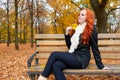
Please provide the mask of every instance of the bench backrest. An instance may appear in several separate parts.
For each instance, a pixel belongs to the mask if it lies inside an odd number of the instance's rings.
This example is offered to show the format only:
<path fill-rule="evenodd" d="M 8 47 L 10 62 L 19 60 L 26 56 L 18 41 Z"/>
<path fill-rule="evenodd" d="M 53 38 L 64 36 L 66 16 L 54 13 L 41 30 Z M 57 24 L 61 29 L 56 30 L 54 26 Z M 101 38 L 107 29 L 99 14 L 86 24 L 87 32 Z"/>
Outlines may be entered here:
<path fill-rule="evenodd" d="M 40 54 L 39 56 L 39 54 L 35 57 L 38 58 L 48 58 L 51 52 L 56 51 L 68 51 L 67 47 L 66 46 L 64 35 L 65 34 L 36 34 L 35 36 L 36 44 L 37 48 L 36 46 L 36 52 L 37 50 Z M 117 33 L 113 34 L 106 33 L 104 34 L 98 34 L 98 40 L 99 38 L 98 43 L 99 49 L 101 53 L 102 58 L 109 59 L 120 59 L 120 53 L 119 55 L 120 51 L 120 34 L 115 34 Z"/>

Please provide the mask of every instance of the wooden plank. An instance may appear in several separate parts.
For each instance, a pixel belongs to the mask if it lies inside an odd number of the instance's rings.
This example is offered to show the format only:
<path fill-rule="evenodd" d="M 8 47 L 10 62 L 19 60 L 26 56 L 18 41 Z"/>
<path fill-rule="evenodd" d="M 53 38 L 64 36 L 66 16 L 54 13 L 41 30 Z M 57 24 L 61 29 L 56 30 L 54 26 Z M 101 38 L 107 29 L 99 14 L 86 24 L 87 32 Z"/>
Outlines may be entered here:
<path fill-rule="evenodd" d="M 110 68 L 111 69 L 120 69 L 120 64 L 116 64 L 104 63 L 104 66 L 106 66 Z M 87 69 L 94 70 L 98 69 L 97 65 L 95 64 L 97 63 L 90 63 Z"/>
<path fill-rule="evenodd" d="M 38 48 L 37 46 L 37 51 L 40 52 L 48 52 L 57 51 L 61 51 L 65 52 L 68 51 L 67 47 L 65 46 L 39 46 Z M 103 52 L 114 53 L 119 53 L 120 51 L 120 47 L 99 47 L 100 52 L 105 53 Z M 91 51 L 92 51 L 92 50 L 91 49 Z"/>
<path fill-rule="evenodd" d="M 120 69 L 115 69 L 105 70 L 95 69 L 97 70 L 85 69 L 65 69 L 63 72 L 66 74 L 74 74 L 87 75 L 114 75 L 119 76 L 120 74 Z M 29 74 L 34 74 L 32 73 L 41 74 L 39 73 L 43 72 L 44 69 L 42 68 L 37 67 L 35 68 L 32 67 L 28 69 L 27 72 Z"/>
<path fill-rule="evenodd" d="M 50 38 L 55 39 L 64 39 L 64 34 L 35 34 L 35 37 L 33 38 L 38 39 L 52 39 Z M 98 38 L 101 39 L 120 39 L 120 33 L 98 33 Z"/>
<path fill-rule="evenodd" d="M 99 51 L 102 53 L 106 52 L 111 53 L 120 53 L 120 47 L 116 47 L 118 46 L 114 47 L 99 47 Z"/>
<path fill-rule="evenodd" d="M 103 64 L 113 70 L 115 69 L 120 70 L 120 64 L 112 64 L 106 63 L 108 64 Z M 94 62 L 93 64 L 89 64 L 89 66 L 85 69 L 88 70 L 98 70 L 97 66 Z M 33 69 L 40 69 L 45 67 L 41 67 L 40 64 L 38 65 L 36 65 L 29 68 L 30 70 Z M 72 70 L 76 70 L 74 69 L 69 69 Z M 93 67 L 95 68 L 90 68 Z M 80 70 L 82 69 L 77 69 Z M 83 70 L 85 70 L 84 68 Z"/>
<path fill-rule="evenodd" d="M 107 63 L 105 64 L 103 64 L 111 69 L 120 69 L 120 64 L 111 64 Z M 97 70 L 98 69 L 96 64 L 94 63 L 90 64 L 88 66 L 88 68 L 87 68 L 85 69 Z M 37 69 L 44 68 L 43 66 L 42 68 L 40 64 L 36 65 L 35 65 L 29 68 L 30 70 L 30 68 L 33 69 Z M 97 68 L 89 68 L 90 67 L 94 67 L 93 66 Z"/>
<path fill-rule="evenodd" d="M 33 58 L 37 59 L 35 58 L 39 59 L 42 58 L 40 59 L 45 59 L 49 57 L 51 53 L 40 53 L 38 54 Z"/>
<path fill-rule="evenodd" d="M 66 44 L 65 40 L 39 40 L 38 42 L 37 40 L 37 45 L 42 46 L 48 45 L 48 46 L 52 45 L 51 46 L 59 45 L 66 46 Z"/>
<path fill-rule="evenodd" d="M 96 70 L 84 69 L 69 69 L 62 71 L 66 74 L 75 74 L 88 75 L 120 75 L 120 69 L 116 69 L 106 70 L 98 70 L 100 69 Z"/>
<path fill-rule="evenodd" d="M 110 53 L 101 53 L 101 58 L 104 59 L 120 59 L 120 53 L 114 53 L 116 54 Z"/>
<path fill-rule="evenodd" d="M 64 39 L 64 34 L 35 34 L 35 37 L 33 38 L 38 39 Z"/>
<path fill-rule="evenodd" d="M 98 33 L 98 38 L 101 39 L 120 39 L 120 33 Z"/>
<path fill-rule="evenodd" d="M 99 46 L 105 46 L 103 45 L 112 46 L 120 46 L 120 40 L 99 40 L 98 43 Z"/>
<path fill-rule="evenodd" d="M 120 53 L 114 53 L 116 54 L 110 53 L 101 53 L 101 58 L 104 59 L 114 59 L 119 60 L 120 58 Z M 35 56 L 35 58 L 39 58 L 37 59 L 44 58 L 48 58 L 51 53 L 47 52 L 45 53 L 40 53 Z M 91 58 L 94 58 L 92 52 L 91 54 Z"/>
<path fill-rule="evenodd" d="M 38 40 L 37 43 L 37 45 L 43 46 L 44 45 L 66 45 L 66 44 L 65 40 Z M 120 46 L 120 40 L 99 40 L 98 42 L 98 46 L 107 46 L 105 45 L 110 46 Z"/>
<path fill-rule="evenodd" d="M 47 52 L 60 51 L 64 51 L 62 52 L 68 51 L 67 47 L 65 46 L 44 46 L 46 47 L 42 46 L 44 47 L 37 47 L 37 51 L 42 52 Z"/>

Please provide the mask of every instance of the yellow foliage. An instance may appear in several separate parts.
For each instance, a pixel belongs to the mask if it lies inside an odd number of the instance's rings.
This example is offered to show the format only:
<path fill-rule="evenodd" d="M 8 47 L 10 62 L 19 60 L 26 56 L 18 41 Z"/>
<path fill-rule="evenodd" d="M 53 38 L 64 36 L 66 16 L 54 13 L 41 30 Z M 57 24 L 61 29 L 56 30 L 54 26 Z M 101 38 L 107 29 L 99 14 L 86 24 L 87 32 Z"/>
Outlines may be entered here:
<path fill-rule="evenodd" d="M 70 26 L 74 28 L 72 29 L 76 29 L 77 25 L 78 24 L 73 24 Z"/>

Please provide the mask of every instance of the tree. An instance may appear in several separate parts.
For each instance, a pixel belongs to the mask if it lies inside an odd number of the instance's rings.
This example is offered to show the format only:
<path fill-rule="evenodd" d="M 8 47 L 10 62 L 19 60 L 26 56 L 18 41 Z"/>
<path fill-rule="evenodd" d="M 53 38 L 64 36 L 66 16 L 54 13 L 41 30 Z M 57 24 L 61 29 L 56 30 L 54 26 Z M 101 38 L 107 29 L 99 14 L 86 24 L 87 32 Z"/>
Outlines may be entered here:
<path fill-rule="evenodd" d="M 14 3 L 15 9 L 15 49 L 18 50 L 19 49 L 18 42 L 18 4 L 20 0 L 14 0 L 15 4 Z"/>
<path fill-rule="evenodd" d="M 30 2 L 30 0 L 28 0 L 28 6 L 30 14 L 31 26 L 31 47 L 33 47 L 33 22 L 34 24 L 33 17 L 33 8 L 34 4 L 33 6 L 33 0 Z"/>
<path fill-rule="evenodd" d="M 10 32 L 9 19 L 9 0 L 7 0 L 7 27 L 8 25 L 7 33 L 8 37 L 7 35 L 7 46 L 9 46 L 10 40 Z"/>
<path fill-rule="evenodd" d="M 102 0 L 101 3 L 97 0 L 90 0 L 90 3 L 95 12 L 97 21 L 98 32 L 102 32 L 105 33 L 107 29 L 106 27 L 107 21 L 107 14 L 105 10 L 105 7 L 107 3 L 109 0 Z"/>
<path fill-rule="evenodd" d="M 23 0 L 20 4 L 20 10 L 21 10 L 19 18 L 20 20 L 19 25 L 21 26 L 19 26 L 20 38 L 20 44 L 22 44 L 22 29 L 23 31 L 22 26 L 22 13 L 24 1 Z"/>
<path fill-rule="evenodd" d="M 2 2 L 1 0 L 2 5 L 6 8 L 7 14 L 6 18 L 7 24 L 7 46 L 9 46 L 10 42 L 10 32 L 9 19 L 9 2 L 10 4 L 9 0 L 6 1 L 8 2 Z"/>

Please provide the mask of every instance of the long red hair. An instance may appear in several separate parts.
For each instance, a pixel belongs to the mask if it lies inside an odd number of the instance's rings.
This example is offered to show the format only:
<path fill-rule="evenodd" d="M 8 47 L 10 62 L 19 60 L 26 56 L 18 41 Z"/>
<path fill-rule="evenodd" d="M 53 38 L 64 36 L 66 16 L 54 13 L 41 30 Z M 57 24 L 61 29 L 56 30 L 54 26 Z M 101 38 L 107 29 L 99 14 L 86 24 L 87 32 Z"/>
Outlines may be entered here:
<path fill-rule="evenodd" d="M 88 44 L 90 37 L 92 33 L 94 21 L 94 12 L 87 8 L 85 9 L 86 11 L 86 20 L 87 24 L 83 32 L 81 38 L 82 36 L 82 43 L 84 44 Z"/>

